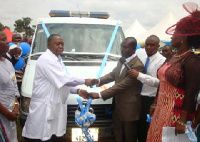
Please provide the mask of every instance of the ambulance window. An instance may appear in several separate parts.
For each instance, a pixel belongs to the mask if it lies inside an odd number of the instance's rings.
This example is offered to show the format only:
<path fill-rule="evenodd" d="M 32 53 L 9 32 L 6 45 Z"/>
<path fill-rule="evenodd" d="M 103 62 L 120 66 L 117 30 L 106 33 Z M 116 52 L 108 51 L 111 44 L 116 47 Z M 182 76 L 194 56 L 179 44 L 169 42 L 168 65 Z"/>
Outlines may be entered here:
<path fill-rule="evenodd" d="M 98 53 L 105 53 L 110 41 L 112 34 L 114 30 L 115 26 L 107 25 L 101 25 L 81 24 L 46 24 L 46 26 L 50 34 L 60 34 L 64 41 L 64 52 L 79 52 Z M 46 51 L 47 45 L 47 38 L 41 25 L 38 25 L 35 38 L 33 50 L 33 53 L 42 52 Z M 120 44 L 123 40 L 124 39 L 124 35 L 121 27 L 119 27 L 110 53 L 118 55 L 120 55 Z"/>

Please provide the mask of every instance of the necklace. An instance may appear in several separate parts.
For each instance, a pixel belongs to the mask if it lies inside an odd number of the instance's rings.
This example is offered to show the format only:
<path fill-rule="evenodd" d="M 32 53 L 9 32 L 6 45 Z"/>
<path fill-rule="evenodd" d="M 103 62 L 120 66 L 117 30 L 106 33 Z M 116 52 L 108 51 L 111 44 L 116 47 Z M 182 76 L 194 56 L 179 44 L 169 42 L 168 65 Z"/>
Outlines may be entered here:
<path fill-rule="evenodd" d="M 184 56 L 182 55 L 184 55 L 189 52 L 191 52 L 190 48 L 189 50 L 179 55 L 177 55 L 177 53 L 173 56 L 177 58 Z"/>

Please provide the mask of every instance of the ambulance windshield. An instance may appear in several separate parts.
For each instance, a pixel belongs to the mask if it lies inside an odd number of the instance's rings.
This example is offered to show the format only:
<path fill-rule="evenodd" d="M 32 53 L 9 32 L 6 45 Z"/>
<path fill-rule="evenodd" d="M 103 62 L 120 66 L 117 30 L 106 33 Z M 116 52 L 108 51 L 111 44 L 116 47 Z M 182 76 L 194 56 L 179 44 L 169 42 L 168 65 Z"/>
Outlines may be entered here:
<path fill-rule="evenodd" d="M 46 24 L 46 26 L 50 34 L 60 34 L 64 41 L 64 52 L 78 52 L 99 53 L 105 53 L 110 41 L 113 32 L 115 28 L 115 26 L 109 25 L 100 25 L 94 24 L 96 25 L 88 24 Z M 32 53 L 43 52 L 45 52 L 47 48 L 47 38 L 45 33 L 42 27 L 42 25 L 38 25 L 35 38 L 33 45 L 33 49 Z M 110 52 L 111 54 L 120 55 L 120 45 L 124 38 L 124 35 L 121 27 L 119 27 L 113 44 Z"/>

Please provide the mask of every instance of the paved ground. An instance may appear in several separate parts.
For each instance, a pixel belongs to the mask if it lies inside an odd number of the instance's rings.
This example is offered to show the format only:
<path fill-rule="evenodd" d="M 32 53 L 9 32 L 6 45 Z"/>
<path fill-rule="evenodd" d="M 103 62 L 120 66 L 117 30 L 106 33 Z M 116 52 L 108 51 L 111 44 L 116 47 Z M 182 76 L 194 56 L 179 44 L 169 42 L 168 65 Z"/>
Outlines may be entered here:
<path fill-rule="evenodd" d="M 25 142 L 24 138 L 21 136 L 21 132 L 22 132 L 21 126 L 19 122 L 19 118 L 17 121 L 17 128 L 18 138 L 18 142 Z M 99 138 L 98 142 L 115 142 L 114 139 L 115 138 Z M 63 138 L 62 142 L 71 142 L 71 138 L 66 136 L 66 134 Z"/>

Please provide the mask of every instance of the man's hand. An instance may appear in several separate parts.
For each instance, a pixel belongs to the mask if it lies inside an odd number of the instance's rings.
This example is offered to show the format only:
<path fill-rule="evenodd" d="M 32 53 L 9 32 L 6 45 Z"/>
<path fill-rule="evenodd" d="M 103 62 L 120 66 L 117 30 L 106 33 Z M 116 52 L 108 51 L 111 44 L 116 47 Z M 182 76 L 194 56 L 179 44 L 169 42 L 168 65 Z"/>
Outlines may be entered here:
<path fill-rule="evenodd" d="M 85 79 L 85 84 L 86 86 L 90 86 L 91 84 L 92 79 Z"/>
<path fill-rule="evenodd" d="M 99 80 L 97 79 L 85 79 L 85 84 L 86 86 L 90 86 L 92 88 L 93 85 L 97 85 L 99 82 Z"/>
<path fill-rule="evenodd" d="M 78 92 L 79 96 L 80 96 L 85 99 L 89 99 L 89 96 L 87 91 L 85 90 L 79 89 Z"/>
<path fill-rule="evenodd" d="M 91 88 L 94 84 L 95 85 L 99 84 L 99 79 L 92 79 L 91 82 L 91 86 L 90 86 Z"/>
<path fill-rule="evenodd" d="M 100 98 L 98 93 L 92 92 L 90 94 L 89 92 L 89 97 L 93 99 L 99 99 Z"/>
<path fill-rule="evenodd" d="M 128 71 L 129 75 L 134 78 L 137 78 L 139 74 L 139 72 L 138 72 L 134 69 L 132 69 Z"/>

